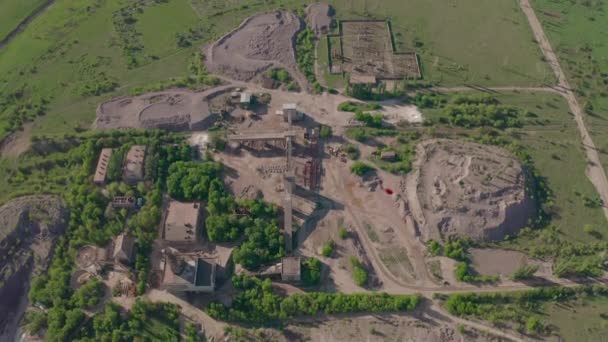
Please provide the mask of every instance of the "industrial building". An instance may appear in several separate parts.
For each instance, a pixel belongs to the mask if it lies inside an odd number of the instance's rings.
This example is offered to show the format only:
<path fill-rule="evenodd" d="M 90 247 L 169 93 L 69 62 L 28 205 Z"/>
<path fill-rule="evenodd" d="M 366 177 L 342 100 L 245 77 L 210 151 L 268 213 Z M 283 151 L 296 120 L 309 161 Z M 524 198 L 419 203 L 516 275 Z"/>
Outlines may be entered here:
<path fill-rule="evenodd" d="M 94 176 L 94 183 L 99 186 L 103 186 L 105 184 L 107 172 L 107 168 L 110 158 L 112 154 L 112 148 L 103 148 L 101 151 L 96 169 Z"/>
<path fill-rule="evenodd" d="M 169 203 L 164 224 L 164 240 L 176 244 L 190 244 L 197 241 L 200 233 L 199 227 L 201 224 L 201 204 L 196 202 L 179 202 L 174 200 Z"/>
<path fill-rule="evenodd" d="M 125 162 L 123 170 L 123 182 L 130 184 L 134 184 L 144 180 L 144 163 L 146 148 L 146 146 L 142 145 L 133 145 L 129 150 L 126 156 Z"/>

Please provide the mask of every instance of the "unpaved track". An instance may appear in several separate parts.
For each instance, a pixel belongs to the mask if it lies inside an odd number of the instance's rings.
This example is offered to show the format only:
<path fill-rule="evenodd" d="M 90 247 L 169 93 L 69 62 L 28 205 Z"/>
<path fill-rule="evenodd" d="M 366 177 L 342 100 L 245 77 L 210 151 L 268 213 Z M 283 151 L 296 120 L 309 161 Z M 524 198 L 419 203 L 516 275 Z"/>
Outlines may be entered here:
<path fill-rule="evenodd" d="M 566 100 L 575 119 L 583 143 L 583 147 L 587 157 L 588 162 L 587 169 L 587 176 L 595 187 L 597 191 L 604 203 L 603 211 L 608 220 L 608 181 L 595 146 L 584 123 L 583 112 L 569 83 L 564 72 L 559 63 L 558 59 L 549 42 L 529 0 L 520 0 L 520 7 L 526 16 L 541 50 L 546 60 L 551 67 L 558 80 L 558 90 Z"/>

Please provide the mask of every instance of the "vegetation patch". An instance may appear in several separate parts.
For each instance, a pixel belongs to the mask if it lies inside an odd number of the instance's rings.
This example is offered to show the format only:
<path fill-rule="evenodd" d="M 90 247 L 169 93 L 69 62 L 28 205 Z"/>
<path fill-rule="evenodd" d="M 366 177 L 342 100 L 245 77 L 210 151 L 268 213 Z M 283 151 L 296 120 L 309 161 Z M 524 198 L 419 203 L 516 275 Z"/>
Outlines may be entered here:
<path fill-rule="evenodd" d="M 219 303 L 211 303 L 206 311 L 214 318 L 226 321 L 243 322 L 264 325 L 300 316 L 312 316 L 323 314 L 355 313 L 362 312 L 386 312 L 411 311 L 417 307 L 420 302 L 421 298 L 416 295 L 361 294 L 350 294 L 311 292 L 291 295 L 287 297 L 281 297 L 272 291 L 272 284 L 269 279 L 263 280 L 242 276 L 233 276 L 233 283 L 239 292 L 231 307 L 227 307 Z"/>
<path fill-rule="evenodd" d="M 545 320 L 548 303 L 568 304 L 579 298 L 591 298 L 598 297 L 605 298 L 608 294 L 608 287 L 601 285 L 594 285 L 571 288 L 559 287 L 550 287 L 524 291 L 504 293 L 474 293 L 447 295 L 437 295 L 451 314 L 462 317 L 470 317 L 487 321 L 497 326 L 507 326 L 532 335 L 547 336 L 560 328 L 549 324 Z"/>

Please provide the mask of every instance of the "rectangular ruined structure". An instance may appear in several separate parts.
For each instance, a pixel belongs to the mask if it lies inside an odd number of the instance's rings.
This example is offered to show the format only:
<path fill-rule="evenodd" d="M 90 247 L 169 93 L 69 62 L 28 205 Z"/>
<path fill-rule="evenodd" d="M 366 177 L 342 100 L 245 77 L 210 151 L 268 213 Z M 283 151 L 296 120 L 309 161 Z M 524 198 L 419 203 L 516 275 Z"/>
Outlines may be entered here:
<path fill-rule="evenodd" d="M 115 238 L 114 244 L 114 248 L 112 256 L 115 262 L 119 262 L 127 265 L 131 264 L 133 260 L 135 241 L 133 237 L 125 233 L 122 233 Z"/>
<path fill-rule="evenodd" d="M 146 146 L 142 145 L 133 145 L 129 150 L 126 156 L 125 162 L 123 170 L 123 182 L 130 184 L 134 184 L 144 180 L 144 161 L 146 149 Z"/>
<path fill-rule="evenodd" d="M 164 240 L 177 244 L 187 244 L 195 242 L 198 240 L 199 232 L 199 226 L 201 223 L 201 204 L 196 202 L 185 202 L 171 201 L 169 204 L 164 225 Z"/>
<path fill-rule="evenodd" d="M 107 173 L 107 168 L 110 157 L 112 153 L 112 148 L 103 148 L 101 151 L 96 169 L 94 176 L 94 184 L 101 186 L 105 184 L 106 177 Z"/>
<path fill-rule="evenodd" d="M 301 262 L 300 257 L 296 256 L 291 257 L 283 257 L 281 264 L 281 277 L 282 281 L 289 282 L 297 283 L 301 281 Z"/>
<path fill-rule="evenodd" d="M 216 271 L 216 261 L 212 258 L 205 258 L 194 255 L 178 254 L 168 254 L 165 261 L 162 280 L 161 288 L 173 292 L 197 292 L 208 293 L 215 291 Z"/>
<path fill-rule="evenodd" d="M 349 73 L 351 84 L 375 84 L 380 81 L 387 80 L 417 79 L 421 77 L 421 73 L 416 52 L 397 52 L 395 45 L 390 21 L 380 20 L 344 20 L 339 23 L 339 35 L 340 43 L 339 47 L 332 47 L 329 58 L 333 70 Z M 336 65 L 342 65 L 338 69 Z"/>

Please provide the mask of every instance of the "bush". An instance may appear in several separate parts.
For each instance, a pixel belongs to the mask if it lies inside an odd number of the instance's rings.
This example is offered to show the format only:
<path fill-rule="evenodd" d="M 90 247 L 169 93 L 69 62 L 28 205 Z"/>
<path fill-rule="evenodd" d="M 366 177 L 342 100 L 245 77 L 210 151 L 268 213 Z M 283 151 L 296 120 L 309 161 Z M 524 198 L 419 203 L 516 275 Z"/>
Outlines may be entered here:
<path fill-rule="evenodd" d="M 319 136 L 324 139 L 330 138 L 332 135 L 332 128 L 329 126 L 325 125 L 321 125 Z"/>
<path fill-rule="evenodd" d="M 322 314 L 331 314 L 369 312 L 375 313 L 401 311 L 413 311 L 419 304 L 422 298 L 417 295 L 395 295 L 372 293 L 351 294 L 314 292 L 300 293 L 282 298 L 272 292 L 272 285 L 269 279 L 263 281 L 256 278 L 251 278 L 243 276 L 234 276 L 233 281 L 234 287 L 241 291 L 236 295 L 231 308 L 218 303 L 211 303 L 207 310 L 208 314 L 216 319 L 241 322 L 263 324 L 267 325 L 282 319 L 306 315 L 311 316 Z"/>
<path fill-rule="evenodd" d="M 325 257 L 329 257 L 333 254 L 335 247 L 335 243 L 333 240 L 329 240 L 323 245 L 322 250 L 322 255 Z"/>
<path fill-rule="evenodd" d="M 355 282 L 358 286 L 364 286 L 367 282 L 368 278 L 368 274 L 364 267 L 361 263 L 356 257 L 352 256 L 351 255 L 350 260 L 353 274 L 353 278 Z"/>
<path fill-rule="evenodd" d="M 429 252 L 432 256 L 436 256 L 441 255 L 442 251 L 442 246 L 437 242 L 433 240 L 431 240 L 427 243 L 427 247 L 429 251 Z"/>
<path fill-rule="evenodd" d="M 362 110 L 357 110 L 355 113 L 355 119 L 360 122 L 364 123 L 366 126 L 376 128 L 380 128 L 382 125 L 383 115 L 381 114 L 371 114 L 360 111 Z"/>
<path fill-rule="evenodd" d="M 443 110 L 444 114 L 448 117 L 449 123 L 455 126 L 459 126 L 468 128 L 488 126 L 502 129 L 510 127 L 522 127 L 523 123 L 521 119 L 521 111 L 515 108 L 500 105 L 497 100 L 489 96 L 481 95 L 460 95 L 453 98 L 452 103 L 446 106 Z"/>
<path fill-rule="evenodd" d="M 371 166 L 365 163 L 357 161 L 352 164 L 350 169 L 352 173 L 358 176 L 363 176 L 368 173 L 374 170 L 375 169 Z"/>
<path fill-rule="evenodd" d="M 345 227 L 341 227 L 339 230 L 338 234 L 341 239 L 344 240 L 347 238 L 348 238 L 348 231 Z"/>
<path fill-rule="evenodd" d="M 304 285 L 309 286 L 315 286 L 319 284 L 321 277 L 321 272 L 322 264 L 318 259 L 314 258 L 307 258 L 302 264 L 302 281 Z"/>
<path fill-rule="evenodd" d="M 527 265 L 527 264 L 521 266 L 513 272 L 510 278 L 515 281 L 527 279 L 534 277 L 534 275 L 538 270 L 539 267 L 536 265 Z"/>
<path fill-rule="evenodd" d="M 382 109 L 382 106 L 376 103 L 355 102 L 351 101 L 345 101 L 347 102 L 343 102 L 338 105 L 338 110 L 348 112 L 365 111 L 378 110 Z"/>
<path fill-rule="evenodd" d="M 357 160 L 358 159 L 360 155 L 360 151 L 359 150 L 356 146 L 351 144 L 346 144 L 344 150 L 348 157 L 353 160 Z"/>
<path fill-rule="evenodd" d="M 346 133 L 347 137 L 348 137 L 355 140 L 359 142 L 364 142 L 369 139 L 369 136 L 366 130 L 362 128 L 358 127 L 353 127 L 355 128 L 351 128 L 347 129 Z"/>

